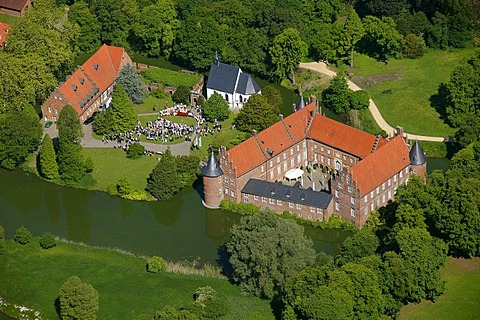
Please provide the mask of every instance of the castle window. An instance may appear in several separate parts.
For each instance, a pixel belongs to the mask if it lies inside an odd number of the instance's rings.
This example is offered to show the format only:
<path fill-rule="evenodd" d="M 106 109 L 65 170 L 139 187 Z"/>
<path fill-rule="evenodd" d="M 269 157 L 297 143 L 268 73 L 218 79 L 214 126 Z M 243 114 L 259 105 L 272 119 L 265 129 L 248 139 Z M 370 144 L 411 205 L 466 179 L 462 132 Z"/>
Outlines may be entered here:
<path fill-rule="evenodd" d="M 338 202 L 335 202 L 335 210 L 338 211 L 340 210 L 340 206 Z"/>
<path fill-rule="evenodd" d="M 310 210 L 311 213 L 315 213 L 315 208 L 313 207 L 311 207 Z"/>
<path fill-rule="evenodd" d="M 285 161 L 286 157 L 286 152 L 284 152 L 283 154 L 283 158 Z"/>
<path fill-rule="evenodd" d="M 226 175 L 225 177 L 224 181 L 225 179 L 225 184 L 228 184 L 229 183 L 229 179 Z"/>
<path fill-rule="evenodd" d="M 243 200 L 245 201 L 243 202 L 249 202 L 249 195 L 248 194 L 244 194 Z"/>
<path fill-rule="evenodd" d="M 306 147 L 306 141 L 303 141 L 302 146 L 305 147 Z"/>
<path fill-rule="evenodd" d="M 324 163 L 325 161 L 325 159 L 323 155 L 321 155 L 321 163 Z"/>
<path fill-rule="evenodd" d="M 274 199 L 270 198 L 269 200 L 269 204 L 274 205 L 275 203 Z"/>
<path fill-rule="evenodd" d="M 376 194 L 378 195 L 380 191 L 380 187 L 377 187 L 376 190 Z"/>
<path fill-rule="evenodd" d="M 322 214 L 322 209 L 321 208 L 317 208 L 317 212 L 318 214 Z"/>
<path fill-rule="evenodd" d="M 330 154 L 331 152 L 331 150 L 329 149 L 327 149 L 327 153 Z"/>
<path fill-rule="evenodd" d="M 386 199 L 385 198 L 385 194 L 383 194 L 382 197 L 382 201 L 384 204 Z"/>
<path fill-rule="evenodd" d="M 261 169 L 262 174 L 264 171 L 264 166 L 262 164 Z"/>
<path fill-rule="evenodd" d="M 48 112 L 51 113 L 52 111 L 51 107 L 48 107 Z"/>
<path fill-rule="evenodd" d="M 355 198 L 353 197 L 351 197 L 351 204 L 355 204 Z"/>
<path fill-rule="evenodd" d="M 278 200 L 276 201 L 278 206 L 281 206 L 282 204 L 282 200 Z"/>
<path fill-rule="evenodd" d="M 351 208 L 351 216 L 354 217 L 355 217 L 355 209 L 353 208 Z"/>
<path fill-rule="evenodd" d="M 327 160 L 327 165 L 330 166 L 331 164 L 331 160 L 329 157 Z"/>
<path fill-rule="evenodd" d="M 290 149 L 290 155 L 293 155 L 293 149 L 294 148 Z"/>
<path fill-rule="evenodd" d="M 57 117 L 55 116 L 52 117 L 53 122 L 56 122 L 57 121 Z"/>
<path fill-rule="evenodd" d="M 229 195 L 227 194 L 229 194 L 229 189 L 227 188 L 225 188 L 225 194 Z"/>
<path fill-rule="evenodd" d="M 351 189 L 353 189 L 352 186 L 348 185 L 348 192 L 351 193 L 352 193 L 353 190 Z"/>
<path fill-rule="evenodd" d="M 317 149 L 317 144 L 314 144 L 314 149 Z"/>
<path fill-rule="evenodd" d="M 368 213 L 368 207 L 365 207 L 364 212 L 365 215 L 369 214 Z"/>
<path fill-rule="evenodd" d="M 350 162 L 352 165 L 353 161 L 353 158 L 350 158 Z"/>
<path fill-rule="evenodd" d="M 391 190 L 388 190 L 388 199 L 391 199 L 392 197 Z"/>
<path fill-rule="evenodd" d="M 270 169 L 273 165 L 273 161 L 271 160 L 270 159 L 269 163 Z"/>
<path fill-rule="evenodd" d="M 272 169 L 270 172 L 270 180 L 273 180 L 274 177 L 274 173 Z"/>
<path fill-rule="evenodd" d="M 279 162 L 280 164 L 280 157 L 276 157 L 278 158 L 276 160 L 278 161 L 276 161 L 278 165 Z"/>
<path fill-rule="evenodd" d="M 374 209 L 374 205 L 373 201 L 370 205 L 370 211 L 373 211 Z"/>
<path fill-rule="evenodd" d="M 295 165 L 293 157 L 290 161 L 290 166 L 292 169 Z"/>
<path fill-rule="evenodd" d="M 374 195 L 374 191 L 371 191 L 370 196 L 370 197 L 373 201 Z"/>
<path fill-rule="evenodd" d="M 403 171 L 400 171 L 399 173 L 399 177 L 400 179 L 403 178 Z"/>
<path fill-rule="evenodd" d="M 301 155 L 299 154 L 297 154 L 297 164 L 300 164 L 301 160 Z"/>
<path fill-rule="evenodd" d="M 341 163 L 339 161 L 335 161 L 335 170 L 339 171 L 341 168 Z"/>
<path fill-rule="evenodd" d="M 343 155 L 343 160 L 346 161 L 346 157 L 347 156 Z"/>
<path fill-rule="evenodd" d="M 299 152 L 300 151 L 300 147 L 298 144 L 296 147 L 296 151 Z"/>
<path fill-rule="evenodd" d="M 382 185 L 382 190 L 385 190 L 385 181 Z"/>
<path fill-rule="evenodd" d="M 338 198 L 339 196 L 339 191 L 337 190 L 335 190 L 335 197 Z"/>
<path fill-rule="evenodd" d="M 394 183 L 397 182 L 397 175 L 395 174 L 393 178 L 394 178 L 394 181 L 393 179 Z"/>
<path fill-rule="evenodd" d="M 324 148 L 325 147 L 321 146 L 321 150 L 323 153 L 324 149 Z"/>
<path fill-rule="evenodd" d="M 264 203 L 268 202 L 266 200 L 266 197 L 262 197 L 262 202 Z"/>
<path fill-rule="evenodd" d="M 368 201 L 368 193 L 364 198 L 364 203 L 367 203 Z"/>
<path fill-rule="evenodd" d="M 300 204 L 296 204 L 296 209 L 301 210 L 302 209 L 302 205 Z"/>
<path fill-rule="evenodd" d="M 277 175 L 280 176 L 281 172 L 281 167 L 279 166 L 277 166 Z"/>
<path fill-rule="evenodd" d="M 258 195 L 254 195 L 254 201 L 258 201 L 259 200 L 259 196 Z"/>
<path fill-rule="evenodd" d="M 287 162 L 284 162 L 283 165 L 284 168 L 283 169 L 286 173 L 287 169 Z"/>
<path fill-rule="evenodd" d="M 58 114 L 58 108 L 55 108 L 55 114 Z"/>
<path fill-rule="evenodd" d="M 388 179 L 388 184 L 387 182 L 389 188 L 391 185 L 391 179 Z"/>
<path fill-rule="evenodd" d="M 225 94 L 225 99 L 228 103 L 229 102 L 229 98 L 228 94 Z"/>
<path fill-rule="evenodd" d="M 293 203 L 289 202 L 289 208 L 294 208 L 294 207 Z"/>

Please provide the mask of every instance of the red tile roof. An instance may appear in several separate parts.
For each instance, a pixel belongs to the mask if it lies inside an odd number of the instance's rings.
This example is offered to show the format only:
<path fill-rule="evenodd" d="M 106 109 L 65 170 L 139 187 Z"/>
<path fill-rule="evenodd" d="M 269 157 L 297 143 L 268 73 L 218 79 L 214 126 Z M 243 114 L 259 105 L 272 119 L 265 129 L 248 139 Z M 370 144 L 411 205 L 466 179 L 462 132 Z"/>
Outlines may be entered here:
<path fill-rule="evenodd" d="M 86 106 L 97 99 L 88 99 L 87 96 L 93 94 L 96 87 L 98 90 L 97 94 L 101 94 L 117 79 L 124 50 L 123 48 L 104 45 L 96 52 L 79 68 L 60 86 L 59 90 L 65 97 L 69 104 L 73 106 L 79 115 L 83 113 L 86 108 L 81 106 L 82 102 L 88 101 Z M 80 81 L 80 78 L 84 80 L 83 85 Z"/>
<path fill-rule="evenodd" d="M 250 138 L 238 145 L 232 148 L 227 151 L 228 157 L 230 161 L 233 161 L 233 165 L 236 170 L 237 176 L 240 176 L 252 169 L 256 167 L 266 161 L 266 157 L 260 150 L 254 137 L 250 137 Z"/>
<path fill-rule="evenodd" d="M 308 137 L 338 149 L 357 156 L 361 158 L 367 157 L 371 152 L 376 139 L 376 136 L 370 134 L 341 123 L 320 115 L 317 115 L 314 119 L 308 133 Z"/>
<path fill-rule="evenodd" d="M 6 8 L 9 9 L 16 11 L 22 11 L 22 10 L 25 6 L 27 2 L 27 0 L 0 0 L 0 7 Z"/>
<path fill-rule="evenodd" d="M 283 123 L 279 121 L 271 126 L 265 130 L 257 134 L 256 136 L 258 143 L 265 153 L 267 153 L 266 149 L 273 151 L 273 156 L 275 156 L 293 145 L 294 143 L 290 137 Z"/>
<path fill-rule="evenodd" d="M 313 104 L 310 104 L 296 112 L 283 119 L 293 139 L 297 142 L 301 141 L 301 140 L 305 139 L 306 135 L 306 127 L 312 116 L 312 112 L 315 108 Z"/>
<path fill-rule="evenodd" d="M 405 142 L 401 136 L 398 136 L 386 143 L 379 149 L 355 165 L 349 168 L 349 172 L 352 176 L 353 181 L 355 181 L 362 197 L 386 181 L 401 170 L 410 164 L 409 155 L 409 150 Z"/>
<path fill-rule="evenodd" d="M 1 22 L 0 23 L 0 47 L 4 45 L 5 41 L 10 29 L 11 28 L 9 24 Z"/>

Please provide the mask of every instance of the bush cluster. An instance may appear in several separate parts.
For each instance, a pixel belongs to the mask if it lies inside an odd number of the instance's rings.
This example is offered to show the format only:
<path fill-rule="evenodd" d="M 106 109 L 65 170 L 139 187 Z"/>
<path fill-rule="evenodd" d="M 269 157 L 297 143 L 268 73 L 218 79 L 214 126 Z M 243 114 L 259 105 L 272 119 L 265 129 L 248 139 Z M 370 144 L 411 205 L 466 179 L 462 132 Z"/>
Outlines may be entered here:
<path fill-rule="evenodd" d="M 28 229 L 26 227 L 22 226 L 21 227 L 17 229 L 15 234 L 14 241 L 20 244 L 24 245 L 30 242 L 32 235 Z"/>
<path fill-rule="evenodd" d="M 146 267 L 148 272 L 155 273 L 162 272 L 166 270 L 166 264 L 163 258 L 159 256 L 153 256 L 149 258 L 148 258 Z"/>

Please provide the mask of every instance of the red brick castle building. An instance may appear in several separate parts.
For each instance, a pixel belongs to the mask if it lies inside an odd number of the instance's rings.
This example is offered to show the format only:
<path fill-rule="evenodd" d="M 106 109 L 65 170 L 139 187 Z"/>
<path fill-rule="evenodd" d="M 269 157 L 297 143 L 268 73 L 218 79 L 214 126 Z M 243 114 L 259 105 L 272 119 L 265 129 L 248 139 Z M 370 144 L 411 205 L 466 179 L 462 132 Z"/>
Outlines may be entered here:
<path fill-rule="evenodd" d="M 362 227 L 371 212 L 393 200 L 398 186 L 407 183 L 411 174 L 424 175 L 426 171 L 426 157 L 417 141 L 413 147 L 409 146 L 402 130 L 398 129 L 395 137 L 387 139 L 367 133 L 323 116 L 314 104 L 309 104 L 287 117 L 280 116 L 278 122 L 261 132 L 257 133 L 242 143 L 228 150 L 223 147 L 219 150 L 219 161 L 212 155 L 202 171 L 204 184 L 204 204 L 209 207 L 218 207 L 222 199 L 255 204 L 263 208 L 268 208 L 280 213 L 286 211 L 309 220 L 318 220 L 329 219 L 333 213 Z M 334 173 L 323 182 L 321 177 L 325 171 Z M 306 175 L 304 168 L 309 170 Z"/>

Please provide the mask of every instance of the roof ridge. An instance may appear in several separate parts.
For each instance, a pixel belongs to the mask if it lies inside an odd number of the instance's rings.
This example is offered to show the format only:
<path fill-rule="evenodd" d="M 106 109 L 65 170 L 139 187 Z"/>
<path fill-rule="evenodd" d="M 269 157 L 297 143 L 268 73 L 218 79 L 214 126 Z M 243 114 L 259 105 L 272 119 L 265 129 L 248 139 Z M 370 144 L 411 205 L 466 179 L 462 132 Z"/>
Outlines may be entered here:
<path fill-rule="evenodd" d="M 261 146 L 259 142 L 256 134 L 253 135 L 254 140 L 256 143 L 260 151 L 266 160 L 268 159 L 265 153 L 265 152 Z"/>
<path fill-rule="evenodd" d="M 118 72 L 121 70 L 116 70 L 116 69 L 113 63 L 112 58 L 110 51 L 110 46 L 109 46 L 105 44 L 104 44 L 106 47 L 108 53 L 108 57 L 113 70 L 116 72 L 116 73 L 118 77 Z"/>
<path fill-rule="evenodd" d="M 285 129 L 288 135 L 292 142 L 293 143 L 295 143 L 296 142 L 288 129 L 288 128 L 285 122 L 284 123 L 283 114 L 280 120 L 280 121 L 283 125 L 283 126 Z"/>

